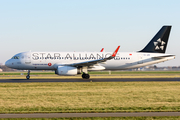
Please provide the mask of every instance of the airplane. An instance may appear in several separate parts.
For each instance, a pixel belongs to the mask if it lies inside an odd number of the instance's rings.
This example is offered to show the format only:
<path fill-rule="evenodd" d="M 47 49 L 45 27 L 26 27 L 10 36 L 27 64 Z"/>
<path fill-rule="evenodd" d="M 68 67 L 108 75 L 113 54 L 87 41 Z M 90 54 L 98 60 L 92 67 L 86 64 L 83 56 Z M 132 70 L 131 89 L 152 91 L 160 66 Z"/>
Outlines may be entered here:
<path fill-rule="evenodd" d="M 158 63 L 166 61 L 173 59 L 175 59 L 175 55 L 169 54 L 165 54 L 171 28 L 171 26 L 163 26 L 158 32 L 151 40 L 142 50 L 135 52 L 118 52 L 118 51 L 120 47 L 119 45 L 116 50 L 113 53 L 109 52 L 102 52 L 103 50 L 99 52 L 25 52 L 19 53 L 15 55 L 10 59 L 5 62 L 5 65 L 10 68 L 18 69 L 23 70 L 28 70 L 27 74 L 26 79 L 30 79 L 30 70 L 54 70 L 57 75 L 69 76 L 73 75 L 82 74 L 82 79 L 87 79 L 91 78 L 87 71 L 91 71 L 114 70 L 125 70 L 130 69 L 137 68 Z"/>

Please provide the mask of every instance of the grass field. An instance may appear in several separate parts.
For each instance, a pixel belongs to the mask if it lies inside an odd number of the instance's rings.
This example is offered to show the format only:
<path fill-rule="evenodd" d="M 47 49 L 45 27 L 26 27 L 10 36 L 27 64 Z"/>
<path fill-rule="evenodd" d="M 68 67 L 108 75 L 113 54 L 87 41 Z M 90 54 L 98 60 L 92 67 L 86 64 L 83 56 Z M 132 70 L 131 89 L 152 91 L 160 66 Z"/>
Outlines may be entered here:
<path fill-rule="evenodd" d="M 180 111 L 180 82 L 104 82 L 98 83 L 90 82 L 88 83 L 0 83 L 0 113 L 39 113 L 43 112 L 47 113 L 56 112 L 135 112 L 139 111 L 143 112 L 152 111 Z"/>
<path fill-rule="evenodd" d="M 180 117 L 109 117 L 101 118 L 97 117 L 93 117 L 91 118 L 13 118 L 9 119 L 11 118 L 5 119 L 0 119 L 1 120 L 179 120 L 180 118 Z"/>

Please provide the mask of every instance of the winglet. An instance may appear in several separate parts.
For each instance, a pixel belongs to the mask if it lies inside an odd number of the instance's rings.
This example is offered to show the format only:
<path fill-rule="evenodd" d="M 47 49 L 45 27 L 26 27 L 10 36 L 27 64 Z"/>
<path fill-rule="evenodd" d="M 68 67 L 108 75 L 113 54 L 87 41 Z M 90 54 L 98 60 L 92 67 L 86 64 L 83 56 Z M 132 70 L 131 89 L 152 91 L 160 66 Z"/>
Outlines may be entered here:
<path fill-rule="evenodd" d="M 104 48 L 102 48 L 100 52 L 103 52 Z"/>
<path fill-rule="evenodd" d="M 115 57 L 120 47 L 119 45 L 117 48 L 111 56 L 114 57 Z"/>

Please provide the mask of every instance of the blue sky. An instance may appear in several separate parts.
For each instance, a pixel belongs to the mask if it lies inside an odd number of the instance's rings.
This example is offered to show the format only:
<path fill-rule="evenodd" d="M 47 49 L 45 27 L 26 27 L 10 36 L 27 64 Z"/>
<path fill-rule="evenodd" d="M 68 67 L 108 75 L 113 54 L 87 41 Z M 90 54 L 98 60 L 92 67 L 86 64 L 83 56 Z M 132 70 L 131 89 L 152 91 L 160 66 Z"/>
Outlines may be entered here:
<path fill-rule="evenodd" d="M 1 47 L 0 56 L 0 63 L 4 63 L 7 59 L 11 58 L 15 54 L 31 50 L 32 51 L 99 51 L 103 46 L 106 51 L 114 51 L 119 44 L 121 46 L 120 51 L 125 52 L 138 51 L 144 48 L 145 46 L 163 25 L 172 25 L 171 33 L 166 52 L 167 53 L 176 55 L 176 59 L 156 65 L 159 66 L 180 66 L 179 48 L 180 42 L 179 40 L 180 36 L 179 32 L 180 30 L 180 0 L 146 0 L 148 1 L 140 0 L 131 0 L 127 1 L 119 0 L 51 0 L 32 0 L 28 1 L 22 0 L 0 0 L 0 43 Z"/>

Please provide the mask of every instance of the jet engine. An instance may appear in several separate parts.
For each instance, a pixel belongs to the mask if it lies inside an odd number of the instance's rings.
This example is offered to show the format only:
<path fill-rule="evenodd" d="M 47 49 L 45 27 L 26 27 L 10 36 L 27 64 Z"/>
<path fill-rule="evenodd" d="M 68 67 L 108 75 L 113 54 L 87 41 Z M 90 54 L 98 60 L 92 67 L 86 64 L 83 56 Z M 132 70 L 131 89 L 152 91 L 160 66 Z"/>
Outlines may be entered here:
<path fill-rule="evenodd" d="M 56 68 L 55 74 L 69 76 L 74 75 L 81 74 L 81 70 L 75 67 L 67 66 L 58 66 L 57 70 Z"/>

